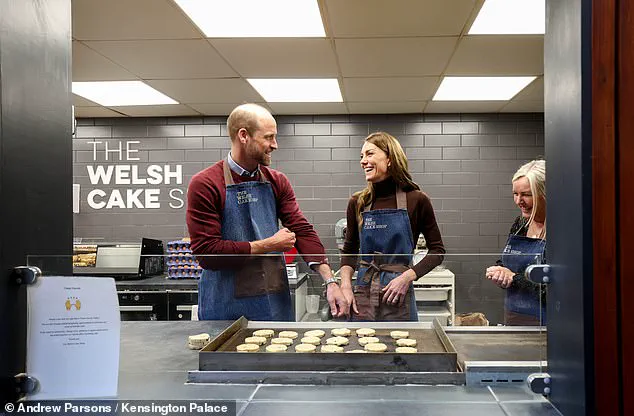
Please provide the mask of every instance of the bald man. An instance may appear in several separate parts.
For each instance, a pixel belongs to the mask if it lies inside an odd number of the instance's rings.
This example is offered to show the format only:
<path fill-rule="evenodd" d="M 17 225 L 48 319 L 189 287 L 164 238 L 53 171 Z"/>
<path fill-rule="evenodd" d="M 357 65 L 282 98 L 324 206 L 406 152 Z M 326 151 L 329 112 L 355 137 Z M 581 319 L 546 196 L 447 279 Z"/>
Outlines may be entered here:
<path fill-rule="evenodd" d="M 188 202 L 186 218 L 193 252 L 198 258 L 204 270 L 199 282 L 198 313 L 201 320 L 232 320 L 244 315 L 248 320 L 294 321 L 286 270 L 282 254 L 295 246 L 312 268 L 322 276 L 327 287 L 327 299 L 334 317 L 348 315 L 349 307 L 327 262 L 324 247 L 314 229 L 301 212 L 288 178 L 282 173 L 270 168 L 271 153 L 278 148 L 276 121 L 266 109 L 255 104 L 244 104 L 234 108 L 227 121 L 228 132 L 231 140 L 231 150 L 227 158 L 196 174 L 192 179 L 188 189 Z M 204 256 L 218 254 L 235 256 Z M 279 230 L 278 219 L 284 227 Z"/>

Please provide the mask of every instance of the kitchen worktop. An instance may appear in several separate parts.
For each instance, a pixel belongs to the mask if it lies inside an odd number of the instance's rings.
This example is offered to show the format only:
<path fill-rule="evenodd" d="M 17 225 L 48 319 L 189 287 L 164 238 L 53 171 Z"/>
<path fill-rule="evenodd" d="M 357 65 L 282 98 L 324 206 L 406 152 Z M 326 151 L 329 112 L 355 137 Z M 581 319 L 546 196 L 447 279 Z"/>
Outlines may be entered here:
<path fill-rule="evenodd" d="M 517 415 L 555 415 L 560 414 L 542 396 L 531 393 L 525 385 L 510 387 L 422 386 L 409 385 L 401 386 L 336 386 L 216 384 L 186 384 L 188 370 L 198 369 L 198 351 L 189 350 L 186 346 L 187 335 L 208 332 L 213 338 L 232 322 L 222 321 L 186 321 L 181 322 L 122 322 L 118 398 L 123 399 L 204 400 L 237 400 L 238 416 L 253 415 L 351 415 L 365 414 L 438 415 L 502 416 Z"/>

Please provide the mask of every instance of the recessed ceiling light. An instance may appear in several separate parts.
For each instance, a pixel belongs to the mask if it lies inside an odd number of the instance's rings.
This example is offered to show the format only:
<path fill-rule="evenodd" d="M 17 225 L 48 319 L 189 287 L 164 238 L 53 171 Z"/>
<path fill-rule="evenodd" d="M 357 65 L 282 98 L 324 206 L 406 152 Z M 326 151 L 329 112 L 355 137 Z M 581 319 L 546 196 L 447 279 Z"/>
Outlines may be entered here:
<path fill-rule="evenodd" d="M 545 34 L 545 0 L 486 0 L 468 33 L 469 35 L 480 34 Z"/>
<path fill-rule="evenodd" d="M 339 102 L 343 101 L 339 86 L 337 79 L 246 79 L 267 102 Z"/>
<path fill-rule="evenodd" d="M 446 77 L 442 80 L 441 84 L 433 97 L 433 101 L 506 101 L 512 98 L 534 80 L 536 76 L 528 76 L 524 77 Z"/>
<path fill-rule="evenodd" d="M 221 1 L 199 0 L 174 0 L 177 4 L 201 30 L 206 37 L 213 38 L 238 37 L 326 37 L 317 0 L 227 0 Z"/>
<path fill-rule="evenodd" d="M 72 82 L 72 91 L 73 93 L 103 106 L 130 106 L 151 105 L 178 104 L 178 102 L 140 81 L 100 81 L 96 82 Z"/>

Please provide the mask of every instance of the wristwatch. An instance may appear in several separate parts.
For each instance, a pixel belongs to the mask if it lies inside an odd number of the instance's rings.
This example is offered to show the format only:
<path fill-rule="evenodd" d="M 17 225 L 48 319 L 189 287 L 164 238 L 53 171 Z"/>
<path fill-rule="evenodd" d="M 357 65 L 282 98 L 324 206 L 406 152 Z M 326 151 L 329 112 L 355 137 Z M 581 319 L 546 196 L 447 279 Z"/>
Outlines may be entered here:
<path fill-rule="evenodd" d="M 336 278 L 334 277 L 332 277 L 324 281 L 324 286 L 328 287 L 327 286 L 332 283 L 338 284 L 338 282 Z"/>

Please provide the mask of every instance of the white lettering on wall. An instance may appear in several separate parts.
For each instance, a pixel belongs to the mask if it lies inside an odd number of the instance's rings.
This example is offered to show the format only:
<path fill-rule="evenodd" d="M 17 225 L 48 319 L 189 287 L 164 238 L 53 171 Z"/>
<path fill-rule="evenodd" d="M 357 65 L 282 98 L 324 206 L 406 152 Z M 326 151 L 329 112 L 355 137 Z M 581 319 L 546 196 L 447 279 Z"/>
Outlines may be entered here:
<path fill-rule="evenodd" d="M 119 164 L 91 165 L 87 166 L 87 171 L 90 182 L 93 186 L 102 185 L 137 185 L 135 189 L 114 189 L 110 190 L 96 189 L 91 190 L 87 196 L 87 204 L 94 209 L 157 209 L 161 208 L 160 196 L 162 190 L 157 188 L 145 189 L 138 185 L 183 185 L 183 172 L 182 165 L 159 165 L 153 164 L 143 168 L 137 164 Z M 99 153 L 103 153 L 103 160 L 109 161 L 111 157 L 113 161 L 125 162 L 142 160 L 139 156 L 139 149 L 134 147 L 142 142 L 137 140 L 119 141 L 117 145 L 104 141 L 91 141 L 93 157 L 93 161 L 97 164 Z M 178 187 L 168 190 L 171 200 L 169 204 L 170 208 L 179 209 L 184 206 L 184 191 Z"/>
<path fill-rule="evenodd" d="M 184 205 L 184 200 L 182 199 L 178 196 L 175 194 L 180 194 L 180 196 L 183 196 L 184 194 L 183 190 L 179 189 L 171 189 L 169 192 L 170 197 L 175 201 L 178 201 L 176 202 L 171 202 L 170 201 L 169 206 L 174 209 L 179 209 L 183 207 Z"/>

